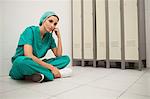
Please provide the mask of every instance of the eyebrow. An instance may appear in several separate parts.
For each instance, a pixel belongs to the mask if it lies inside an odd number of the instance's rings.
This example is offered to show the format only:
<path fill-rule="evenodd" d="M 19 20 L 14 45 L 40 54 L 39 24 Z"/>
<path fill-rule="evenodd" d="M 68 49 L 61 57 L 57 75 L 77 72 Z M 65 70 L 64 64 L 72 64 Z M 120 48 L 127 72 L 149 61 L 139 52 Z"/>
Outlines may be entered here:
<path fill-rule="evenodd" d="M 53 19 L 49 19 L 49 21 L 55 21 Z M 58 23 L 57 21 L 56 23 Z"/>

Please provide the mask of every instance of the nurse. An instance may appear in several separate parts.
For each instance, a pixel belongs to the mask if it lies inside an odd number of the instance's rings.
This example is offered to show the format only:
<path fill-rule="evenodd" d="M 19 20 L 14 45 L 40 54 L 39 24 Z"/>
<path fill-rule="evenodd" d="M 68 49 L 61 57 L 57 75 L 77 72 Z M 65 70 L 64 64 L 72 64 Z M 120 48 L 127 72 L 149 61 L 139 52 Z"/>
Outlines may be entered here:
<path fill-rule="evenodd" d="M 59 18 L 54 12 L 50 11 L 46 12 L 45 12 L 40 19 L 39 26 L 33 26 L 27 27 L 21 35 L 19 40 L 15 55 L 12 58 L 12 64 L 13 64 L 11 69 L 9 75 L 12 79 L 18 80 L 22 80 L 22 79 L 26 80 L 30 80 L 36 82 L 43 82 L 44 80 L 49 81 L 53 80 L 56 78 L 60 78 L 64 75 L 62 74 L 61 73 L 61 69 L 63 69 L 69 64 L 70 60 L 70 58 L 66 55 L 62 55 L 63 50 L 62 47 L 61 34 L 59 30 L 60 29 L 56 27 L 58 23 L 59 19 Z M 54 58 L 47 59 L 41 60 L 40 58 L 44 57 L 48 50 L 52 50 L 52 51 L 56 57 Z M 57 47 L 55 41 L 55 40 L 52 35 L 56 35 L 57 37 Z M 71 69 L 67 72 L 70 73 L 71 73 Z"/>

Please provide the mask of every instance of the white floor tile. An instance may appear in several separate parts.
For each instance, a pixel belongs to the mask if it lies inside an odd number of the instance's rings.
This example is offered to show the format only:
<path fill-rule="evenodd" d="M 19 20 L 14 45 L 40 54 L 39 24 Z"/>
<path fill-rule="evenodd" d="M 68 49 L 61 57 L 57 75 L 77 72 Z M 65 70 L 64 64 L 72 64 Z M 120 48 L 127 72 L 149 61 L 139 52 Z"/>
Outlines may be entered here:
<path fill-rule="evenodd" d="M 128 93 L 132 93 L 142 95 L 150 96 L 150 84 L 137 84 L 137 83 L 133 85 L 127 92 Z"/>
<path fill-rule="evenodd" d="M 72 67 L 73 73 L 74 74 L 79 75 L 77 74 L 82 74 L 82 73 L 87 71 L 87 68 L 86 68 L 79 66 L 74 66 Z"/>
<path fill-rule="evenodd" d="M 44 82 L 46 83 L 37 83 L 21 81 L 12 80 L 9 76 L 0 76 L 0 98 L 5 99 L 56 99 L 85 99 L 83 98 L 90 99 L 149 99 L 150 93 L 150 69 L 145 69 L 141 71 L 129 69 L 124 70 L 111 68 L 110 69 L 104 68 L 84 67 L 78 66 L 74 66 L 73 69 L 73 73 L 72 77 L 66 78 L 55 79 L 54 81 Z M 24 98 L 19 98 L 22 97 Z"/>
<path fill-rule="evenodd" d="M 100 89 L 88 86 L 81 86 L 83 87 L 76 88 L 70 91 L 57 96 L 53 98 L 48 98 L 51 99 L 118 99 L 116 98 L 120 95 L 118 93 L 111 91 L 103 89 Z"/>
<path fill-rule="evenodd" d="M 55 80 L 53 81 L 45 82 L 41 84 L 30 87 L 30 89 L 41 92 L 41 93 L 45 93 L 51 96 L 61 93 L 65 91 L 67 91 L 76 87 L 80 85 L 74 83 L 64 82 L 60 80 Z"/>
<path fill-rule="evenodd" d="M 7 81 L 11 79 L 12 80 L 9 76 L 0 76 L 0 81 Z"/>
<path fill-rule="evenodd" d="M 150 73 L 146 73 L 136 82 L 141 84 L 148 85 L 148 83 L 150 87 Z"/>
<path fill-rule="evenodd" d="M 115 73 L 110 75 L 104 78 L 107 79 L 118 81 L 123 82 L 130 84 L 133 83 L 138 79 L 139 79 L 141 75 L 137 76 L 135 76 L 125 73 L 125 74 L 121 72 L 117 73 Z M 141 74 L 141 73 L 140 72 L 140 74 Z M 136 73 L 136 75 L 137 75 L 137 74 Z"/>
<path fill-rule="evenodd" d="M 100 88 L 105 88 L 111 90 L 122 92 L 126 90 L 131 84 L 130 84 L 123 82 L 113 80 L 109 80 L 101 79 L 99 80 L 97 80 L 90 83 L 88 85 L 94 86 Z"/>
<path fill-rule="evenodd" d="M 14 80 L 9 77 L 2 77 L 0 83 L 0 90 L 1 88 L 0 93 L 4 92 L 2 93 L 6 92 L 18 89 L 32 86 L 39 84 L 40 83 L 26 82 L 27 81 Z"/>
<path fill-rule="evenodd" d="M 89 68 L 85 67 L 81 67 L 77 69 L 83 68 L 87 69 L 83 72 L 77 75 L 75 74 L 73 74 L 73 76 L 69 78 L 65 78 L 66 81 L 71 82 L 77 83 L 80 84 L 85 84 L 89 82 L 93 81 L 97 79 L 99 79 L 114 73 L 118 71 L 118 69 L 112 69 L 112 70 L 104 68 L 95 68 L 87 67 Z"/>
<path fill-rule="evenodd" d="M 79 84 L 85 84 L 89 82 L 93 81 L 100 78 L 104 77 L 106 74 L 101 74 L 101 72 L 98 76 L 96 72 L 96 74 L 87 72 L 86 73 L 78 75 L 75 75 L 69 78 L 65 78 L 65 80 L 69 82 L 73 82 Z"/>
<path fill-rule="evenodd" d="M 50 97 L 49 95 L 37 92 L 38 91 L 34 91 L 27 88 L 23 88 L 23 89 L 14 90 L 10 92 L 5 92 L 7 93 L 0 94 L 1 99 L 46 99 Z"/>
<path fill-rule="evenodd" d="M 143 96 L 135 94 L 123 94 L 122 96 L 117 99 L 150 99 L 150 97 L 146 96 Z"/>

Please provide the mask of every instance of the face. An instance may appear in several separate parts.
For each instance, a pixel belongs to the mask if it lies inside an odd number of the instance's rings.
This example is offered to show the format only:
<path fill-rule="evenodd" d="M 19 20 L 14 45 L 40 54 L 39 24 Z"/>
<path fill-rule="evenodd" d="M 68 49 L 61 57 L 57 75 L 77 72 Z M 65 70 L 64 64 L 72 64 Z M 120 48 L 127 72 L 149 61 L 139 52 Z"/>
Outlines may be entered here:
<path fill-rule="evenodd" d="M 58 18 L 55 16 L 50 16 L 50 17 L 46 19 L 43 23 L 44 27 L 45 28 L 47 32 L 52 32 L 55 28 L 58 22 Z"/>

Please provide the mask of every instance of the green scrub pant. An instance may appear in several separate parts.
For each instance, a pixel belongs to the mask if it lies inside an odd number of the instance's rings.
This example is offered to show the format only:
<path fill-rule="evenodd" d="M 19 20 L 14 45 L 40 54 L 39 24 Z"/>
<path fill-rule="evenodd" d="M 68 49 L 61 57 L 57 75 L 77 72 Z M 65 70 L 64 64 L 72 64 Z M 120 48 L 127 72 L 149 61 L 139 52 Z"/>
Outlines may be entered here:
<path fill-rule="evenodd" d="M 13 62 L 13 65 L 9 73 L 9 77 L 10 75 L 12 79 L 19 80 L 23 79 L 25 75 L 31 75 L 38 72 L 39 73 L 40 73 L 44 74 L 47 79 L 49 80 L 53 80 L 54 78 L 54 76 L 52 72 L 48 69 L 42 66 L 35 62 L 30 58 L 25 56 L 21 56 L 17 57 Z M 42 60 L 49 64 L 54 65 L 52 66 L 59 68 L 57 69 L 61 69 L 65 67 L 69 64 L 70 60 L 70 58 L 67 55 L 61 56 L 55 58 L 47 59 Z"/>

